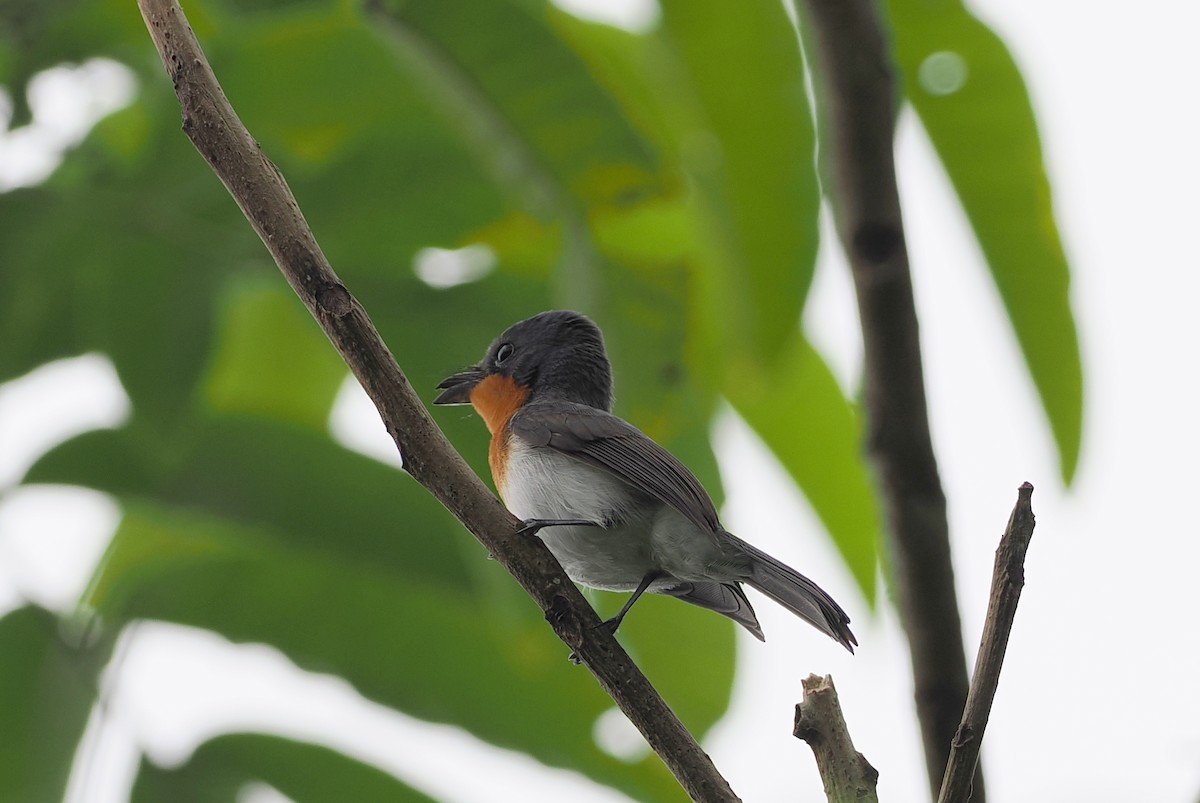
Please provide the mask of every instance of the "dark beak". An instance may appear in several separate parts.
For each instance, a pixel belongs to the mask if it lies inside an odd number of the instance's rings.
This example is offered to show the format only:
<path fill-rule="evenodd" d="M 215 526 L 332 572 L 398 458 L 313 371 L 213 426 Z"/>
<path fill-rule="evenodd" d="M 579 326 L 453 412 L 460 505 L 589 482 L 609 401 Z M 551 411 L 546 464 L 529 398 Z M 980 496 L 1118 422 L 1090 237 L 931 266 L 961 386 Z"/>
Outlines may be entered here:
<path fill-rule="evenodd" d="M 477 366 L 472 366 L 447 378 L 436 386 L 443 391 L 434 401 L 434 405 L 462 405 L 470 403 L 470 394 L 475 387 L 484 377 L 484 371 Z"/>

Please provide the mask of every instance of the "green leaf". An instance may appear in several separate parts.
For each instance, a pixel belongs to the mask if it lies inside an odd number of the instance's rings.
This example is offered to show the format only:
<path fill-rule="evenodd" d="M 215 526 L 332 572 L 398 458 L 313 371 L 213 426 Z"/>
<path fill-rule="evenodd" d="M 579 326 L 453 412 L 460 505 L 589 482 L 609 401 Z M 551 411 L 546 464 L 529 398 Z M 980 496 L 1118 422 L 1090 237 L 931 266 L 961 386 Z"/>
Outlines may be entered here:
<path fill-rule="evenodd" d="M 26 606 L 0 618 L 0 736 L 0 801 L 15 803 L 63 799 L 75 753 L 95 700 L 99 673 L 111 655 L 112 639 L 103 639 L 93 644 L 72 643 L 63 636 L 72 629 L 48 611 Z"/>
<path fill-rule="evenodd" d="M 182 767 L 171 769 L 159 768 L 143 757 L 130 799 L 134 803 L 226 803 L 236 799 L 247 784 L 258 781 L 268 784 L 297 803 L 342 803 L 348 800 L 424 803 L 432 800 L 384 771 L 324 747 L 271 735 L 240 733 L 222 736 L 203 744 Z"/>
<path fill-rule="evenodd" d="M 211 408 L 224 412 L 259 414 L 307 426 L 325 433 L 332 403 L 348 370 L 302 303 L 279 277 L 255 277 L 234 281 L 228 289 L 214 355 L 204 386 L 204 394 Z"/>
<path fill-rule="evenodd" d="M 873 605 L 881 520 L 869 472 L 861 454 L 862 426 L 856 410 L 845 398 L 824 359 L 801 337 L 794 338 L 777 371 L 768 376 L 747 373 L 740 382 L 731 383 L 728 398 L 737 411 L 763 440 L 803 492 L 834 541 L 869 603 Z"/>
<path fill-rule="evenodd" d="M 814 162 L 815 138 L 804 82 L 804 69 L 795 32 L 781 6 L 764 3 L 744 4 L 732 15 L 720 3 L 664 3 L 664 31 L 648 34 L 634 34 L 556 14 L 552 17 L 562 37 L 578 51 L 639 126 L 669 158 L 670 170 L 685 173 L 691 191 L 686 203 L 692 221 L 683 229 L 688 243 L 676 245 L 681 229 L 673 218 L 666 218 L 666 253 L 686 253 L 697 280 L 688 293 L 693 302 L 692 333 L 693 368 L 719 374 L 722 352 L 770 364 L 796 328 L 812 276 L 818 240 L 816 223 L 820 200 Z"/>
<path fill-rule="evenodd" d="M 981 246 L 1043 404 L 1059 451 L 1062 477 L 1069 484 L 1076 470 L 1081 440 L 1083 401 L 1082 368 L 1076 329 L 1070 303 L 1068 265 L 1058 232 L 1035 119 L 1022 77 L 1002 41 L 958 2 L 931 4 L 917 0 L 890 0 L 888 5 L 896 32 L 896 56 L 903 70 L 906 94 L 921 118 L 957 192 Z"/>
<path fill-rule="evenodd" d="M 733 354 L 752 355 L 765 365 L 770 364 L 796 329 L 813 273 L 818 243 L 817 217 L 820 201 L 815 165 L 815 135 L 807 98 L 804 67 L 795 30 L 780 3 L 756 2 L 740 4 L 735 13 L 721 0 L 666 0 L 663 5 L 665 35 L 678 53 L 699 102 L 699 117 L 678 135 L 682 160 L 698 191 L 704 260 L 704 323 L 718 334 L 712 336 Z"/>
<path fill-rule="evenodd" d="M 481 226 L 507 210 L 502 193 L 476 168 L 463 144 L 447 133 L 445 122 L 428 99 L 425 87 L 397 64 L 375 26 L 363 18 L 352 3 L 300 4 L 273 14 L 215 11 L 219 28 L 202 41 L 225 88 L 252 133 L 282 169 L 333 266 L 349 281 L 359 274 L 377 274 L 417 284 L 410 267 L 411 254 L 423 246 L 456 244 L 464 233 Z"/>
<path fill-rule="evenodd" d="M 0 195 L 0 312 L 0 335 L 7 345 L 0 355 L 0 376 L 15 376 L 56 357 L 98 350 L 110 355 L 138 416 L 165 434 L 172 432 L 192 403 L 208 357 L 216 292 L 232 267 L 255 263 L 248 253 L 262 253 L 244 222 L 227 215 L 215 223 L 209 217 L 213 203 L 228 204 L 220 185 L 202 173 L 203 166 L 174 129 L 168 136 L 161 116 L 153 130 L 140 132 L 145 148 L 135 163 L 109 155 L 95 140 L 81 150 L 93 159 L 74 159 L 45 186 Z M 111 122 L 113 128 L 145 124 L 127 116 Z"/>
<path fill-rule="evenodd" d="M 185 438 L 161 453 L 144 431 L 135 426 L 89 433 L 67 442 L 44 456 L 30 471 L 26 481 L 77 484 L 112 493 L 125 503 L 150 500 L 200 511 L 261 527 L 286 548 L 304 549 L 358 564 L 385 568 L 403 579 L 424 578 L 463 588 L 469 581 L 461 553 L 468 539 L 452 516 L 402 472 L 336 445 L 329 437 L 300 428 L 260 419 L 224 418 L 194 421 Z"/>
<path fill-rule="evenodd" d="M 469 26 L 463 24 L 462 9 L 431 0 L 385 1 L 376 13 L 383 35 L 391 40 L 410 71 L 421 79 L 463 137 L 475 146 L 501 184 L 526 199 L 526 209 L 556 218 L 561 212 L 552 206 L 564 200 L 592 207 L 624 204 L 659 190 L 657 155 L 629 125 L 610 96 L 599 87 L 584 63 L 556 37 L 547 22 L 545 5 L 509 0 L 472 3 Z M 502 165 L 495 162 L 499 154 L 506 162 Z"/>
<path fill-rule="evenodd" d="M 28 123 L 29 110 L 24 96 L 27 83 L 35 73 L 65 63 L 78 63 L 99 55 L 106 55 L 127 63 L 137 62 L 137 54 L 145 52 L 147 43 L 145 27 L 136 6 L 117 0 L 6 0 L 0 7 L 0 51 L 7 50 L 7 58 L 0 58 L 0 84 L 7 87 L 14 99 L 14 127 Z"/>
<path fill-rule="evenodd" d="M 65 247 L 55 260 L 53 252 L 70 234 L 44 241 L 38 249 L 34 245 L 39 238 L 48 236 L 49 211 L 58 199 L 43 191 L 18 190 L 0 195 L 0 261 L 6 266 L 0 273 L 0 341 L 6 344 L 0 351 L 0 381 L 15 378 L 46 362 L 86 351 L 89 345 L 98 345 L 98 338 L 88 338 L 82 316 L 59 314 L 63 306 L 84 306 L 85 296 L 77 291 L 74 273 L 65 259 L 75 253 L 74 247 Z M 44 252 L 51 252 L 50 263 L 64 265 L 59 270 L 50 270 L 41 260 Z"/>
<path fill-rule="evenodd" d="M 689 309 L 688 298 L 692 274 L 682 262 L 628 261 L 606 261 L 603 275 L 609 304 L 596 316 L 604 331 L 616 378 L 616 411 L 685 462 L 701 480 L 717 504 L 721 502 L 723 491 L 706 429 L 715 409 L 716 395 L 712 389 L 698 385 L 686 362 Z"/>

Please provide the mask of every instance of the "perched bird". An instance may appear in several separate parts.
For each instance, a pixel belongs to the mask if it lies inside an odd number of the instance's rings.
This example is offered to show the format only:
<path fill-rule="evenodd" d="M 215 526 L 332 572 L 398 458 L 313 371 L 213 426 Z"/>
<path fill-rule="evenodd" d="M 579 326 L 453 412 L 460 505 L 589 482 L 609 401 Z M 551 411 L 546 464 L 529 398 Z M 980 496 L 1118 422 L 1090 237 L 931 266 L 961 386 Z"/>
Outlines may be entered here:
<path fill-rule="evenodd" d="M 641 431 L 610 412 L 613 397 L 611 368 L 599 328 L 585 316 L 571 311 L 548 311 L 512 325 L 492 343 L 482 361 L 440 382 L 436 405 L 472 404 L 492 434 L 488 459 L 496 486 L 508 509 L 525 522 L 525 531 L 539 535 L 573 581 L 595 588 L 634 593 L 619 613 L 607 623 L 614 631 L 637 599 L 646 591 L 672 596 L 731 618 L 761 640 L 766 639 L 740 583 L 749 584 L 852 651 L 856 642 L 846 613 L 825 591 L 796 571 L 725 530 L 707 492 L 686 466 Z"/>

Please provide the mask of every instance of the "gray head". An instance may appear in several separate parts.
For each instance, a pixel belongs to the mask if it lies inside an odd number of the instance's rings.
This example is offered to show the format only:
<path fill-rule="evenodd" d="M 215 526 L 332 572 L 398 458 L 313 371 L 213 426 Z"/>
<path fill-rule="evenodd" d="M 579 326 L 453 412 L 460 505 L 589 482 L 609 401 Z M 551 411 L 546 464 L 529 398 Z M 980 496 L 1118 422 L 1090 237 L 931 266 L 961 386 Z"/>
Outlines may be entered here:
<path fill-rule="evenodd" d="M 484 378 L 494 375 L 512 379 L 521 388 L 528 388 L 531 398 L 558 398 L 581 403 L 608 411 L 612 404 L 612 377 L 601 331 L 591 320 L 579 313 L 567 310 L 555 310 L 541 313 L 512 325 L 493 341 L 481 362 L 445 380 L 437 386 L 445 391 L 435 400 L 434 404 L 465 404 L 470 402 L 470 393 Z"/>

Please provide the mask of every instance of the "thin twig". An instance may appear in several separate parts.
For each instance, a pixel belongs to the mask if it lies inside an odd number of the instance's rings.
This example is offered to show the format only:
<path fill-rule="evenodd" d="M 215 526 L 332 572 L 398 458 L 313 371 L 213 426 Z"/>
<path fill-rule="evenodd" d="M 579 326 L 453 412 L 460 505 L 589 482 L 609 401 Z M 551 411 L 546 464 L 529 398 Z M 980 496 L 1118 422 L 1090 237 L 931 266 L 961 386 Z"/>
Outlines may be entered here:
<path fill-rule="evenodd" d="M 811 675 L 803 681 L 804 698 L 796 707 L 794 735 L 808 743 L 813 751 L 829 803 L 878 803 L 876 789 L 879 773 L 854 746 L 842 713 L 839 700 L 831 677 Z"/>
<path fill-rule="evenodd" d="M 828 175 L 826 181 L 840 237 L 850 262 L 864 339 L 864 404 L 868 427 L 867 450 L 879 484 L 887 516 L 889 573 L 910 647 L 917 711 L 921 729 L 931 795 L 936 793 L 945 769 L 946 754 L 966 699 L 968 683 L 961 624 L 953 580 L 946 507 L 931 440 L 918 329 L 893 158 L 896 81 L 876 0 L 794 0 L 817 78 L 822 150 Z M 983 801 L 982 776 L 976 779 L 977 801 Z"/>
<path fill-rule="evenodd" d="M 472 472 L 435 425 L 363 309 L 337 277 L 316 242 L 281 174 L 262 152 L 227 101 L 176 0 L 138 0 L 143 16 L 175 87 L 182 109 L 183 129 L 229 191 L 274 258 L 290 285 L 305 303 L 376 406 L 402 456 L 404 468 L 464 524 L 539 604 L 557 634 L 590 670 L 696 801 L 732 801 L 738 799 L 705 753 L 613 637 L 539 540 L 515 535 L 518 523 Z"/>
<path fill-rule="evenodd" d="M 952 742 L 948 763 L 938 799 L 938 803 L 963 803 L 972 799 L 971 780 L 978 761 L 981 745 L 996 691 L 1008 641 L 1024 581 L 1024 562 L 1035 525 L 1035 519 L 1031 506 L 1032 485 L 1025 481 L 1018 490 L 1018 499 L 997 549 L 988 609 L 969 693 L 961 722 Z"/>

